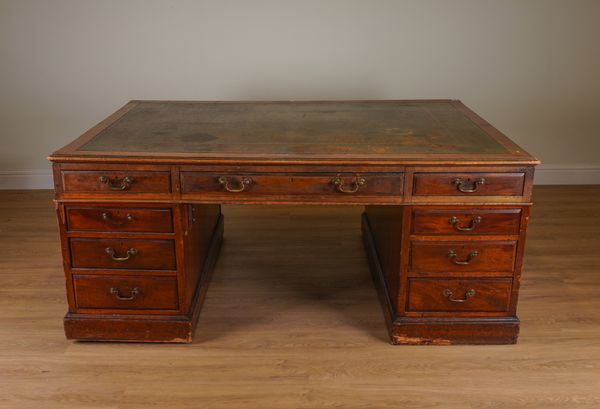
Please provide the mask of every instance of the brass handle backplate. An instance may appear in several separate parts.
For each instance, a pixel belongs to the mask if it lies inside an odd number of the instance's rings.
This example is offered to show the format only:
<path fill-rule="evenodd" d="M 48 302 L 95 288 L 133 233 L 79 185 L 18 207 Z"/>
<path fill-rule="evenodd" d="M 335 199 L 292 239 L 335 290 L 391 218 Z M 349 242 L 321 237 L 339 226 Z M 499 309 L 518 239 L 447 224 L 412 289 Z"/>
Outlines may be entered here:
<path fill-rule="evenodd" d="M 130 295 L 131 296 L 122 296 L 120 293 L 119 289 L 115 287 L 111 287 L 113 288 L 110 288 L 110 293 L 114 295 L 117 300 L 124 301 L 131 301 L 135 299 L 136 297 L 140 292 L 139 288 L 136 287 L 131 290 Z"/>
<path fill-rule="evenodd" d="M 366 179 L 363 178 L 357 175 L 355 176 L 353 181 L 348 185 L 352 187 L 346 187 L 349 186 L 345 184 L 341 176 L 338 175 L 331 181 L 336 188 L 337 191 L 344 193 L 350 193 L 348 194 L 357 193 L 361 186 L 366 185 Z"/>
<path fill-rule="evenodd" d="M 465 193 L 472 193 L 477 191 L 478 187 L 485 184 L 485 178 L 480 178 L 473 181 L 468 180 L 464 180 L 458 177 L 451 179 L 451 183 L 455 185 L 460 192 Z"/>
<path fill-rule="evenodd" d="M 471 231 L 475 229 L 476 225 L 480 223 L 482 221 L 482 217 L 480 216 L 476 216 L 473 218 L 468 226 L 459 226 L 460 220 L 459 218 L 454 216 L 449 219 L 449 222 L 456 230 L 465 232 L 466 231 Z"/>
<path fill-rule="evenodd" d="M 218 182 L 223 186 L 227 192 L 236 193 L 243 192 L 246 188 L 246 187 L 250 186 L 253 182 L 252 178 L 248 177 L 241 177 L 241 181 L 239 182 L 237 187 L 233 187 L 227 177 L 223 176 L 218 178 Z"/>
<path fill-rule="evenodd" d="M 99 176 L 99 181 L 104 184 L 108 185 L 111 190 L 126 190 L 130 187 L 133 182 L 133 178 L 126 176 L 121 179 L 117 178 L 111 179 L 107 176 Z"/>
<path fill-rule="evenodd" d="M 465 260 L 456 260 L 457 254 L 453 249 L 448 252 L 448 256 L 453 263 L 457 265 L 468 265 L 479 255 L 479 251 L 473 251 L 469 253 L 469 254 Z"/>
<path fill-rule="evenodd" d="M 116 256 L 116 254 L 115 250 L 111 247 L 107 247 L 105 250 L 107 254 L 111 257 L 112 260 L 121 262 L 129 260 L 130 258 L 138 253 L 138 250 L 134 248 L 129 248 L 126 253 L 126 257 L 120 257 Z"/>
<path fill-rule="evenodd" d="M 121 221 L 115 220 L 110 213 L 106 212 L 102 212 L 102 218 L 103 220 L 112 222 L 114 224 L 122 224 L 126 221 L 129 222 L 133 221 L 133 217 L 130 213 L 126 214 L 125 220 Z"/>
<path fill-rule="evenodd" d="M 449 289 L 444 289 L 442 293 L 449 301 L 457 303 L 463 303 L 467 301 L 469 299 L 476 295 L 476 291 L 474 289 L 470 289 L 465 293 L 464 298 L 460 299 L 453 298 L 454 296 L 453 291 Z"/>

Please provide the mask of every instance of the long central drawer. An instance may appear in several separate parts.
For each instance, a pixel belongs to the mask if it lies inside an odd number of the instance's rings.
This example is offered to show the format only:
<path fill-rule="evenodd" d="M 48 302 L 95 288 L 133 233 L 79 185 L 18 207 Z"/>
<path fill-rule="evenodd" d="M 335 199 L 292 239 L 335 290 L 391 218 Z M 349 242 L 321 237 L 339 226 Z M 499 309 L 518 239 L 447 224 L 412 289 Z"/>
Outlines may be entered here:
<path fill-rule="evenodd" d="M 190 171 L 181 171 L 181 193 L 201 193 L 205 196 L 239 198 L 255 196 L 267 196 L 286 195 L 298 196 L 307 195 L 344 198 L 350 197 L 385 196 L 402 196 L 403 182 L 403 173 L 225 173 Z"/>

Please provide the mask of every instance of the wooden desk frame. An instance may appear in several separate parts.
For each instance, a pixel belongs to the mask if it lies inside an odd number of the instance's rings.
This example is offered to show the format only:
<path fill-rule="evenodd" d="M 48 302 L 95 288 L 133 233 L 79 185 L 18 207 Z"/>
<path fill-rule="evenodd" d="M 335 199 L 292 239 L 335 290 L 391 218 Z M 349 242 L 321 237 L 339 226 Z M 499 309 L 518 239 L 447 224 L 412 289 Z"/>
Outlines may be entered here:
<path fill-rule="evenodd" d="M 426 101 L 348 101 L 337 104 L 413 104 L 444 103 L 464 115 L 507 151 L 493 154 L 461 153 L 349 155 L 327 152 L 309 157 L 291 153 L 268 157 L 252 154 L 118 151 L 84 150 L 84 146 L 140 104 L 153 102 L 132 101 L 67 146 L 51 155 L 69 308 L 64 321 L 68 339 L 144 342 L 192 342 L 192 337 L 222 241 L 224 223 L 220 204 L 335 204 L 364 205 L 362 228 L 365 248 L 393 344 L 515 344 L 520 329 L 516 311 L 535 166 L 539 162 L 457 100 Z"/>

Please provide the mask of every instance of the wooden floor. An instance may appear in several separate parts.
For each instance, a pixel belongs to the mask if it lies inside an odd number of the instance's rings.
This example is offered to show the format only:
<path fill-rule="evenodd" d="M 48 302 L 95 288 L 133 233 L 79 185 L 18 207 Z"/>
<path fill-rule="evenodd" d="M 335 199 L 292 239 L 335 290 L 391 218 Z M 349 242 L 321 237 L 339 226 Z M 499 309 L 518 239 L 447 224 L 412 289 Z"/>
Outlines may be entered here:
<path fill-rule="evenodd" d="M 361 243 L 358 207 L 225 206 L 226 240 L 201 316 L 193 345 L 78 343 L 64 339 L 61 320 L 66 308 L 58 238 L 50 191 L 0 192 L 0 407 L 13 409 L 42 408 L 369 408 L 600 408 L 600 187 L 536 187 L 534 209 L 527 247 L 519 311 L 523 329 L 517 346 L 389 346 L 382 316 Z"/>

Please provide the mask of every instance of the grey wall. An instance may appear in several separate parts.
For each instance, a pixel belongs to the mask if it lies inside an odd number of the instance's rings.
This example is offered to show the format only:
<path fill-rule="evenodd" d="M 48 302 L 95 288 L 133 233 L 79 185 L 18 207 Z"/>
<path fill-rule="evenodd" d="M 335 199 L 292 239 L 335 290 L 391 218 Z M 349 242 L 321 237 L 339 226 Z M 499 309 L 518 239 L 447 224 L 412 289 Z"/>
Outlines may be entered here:
<path fill-rule="evenodd" d="M 547 164 L 600 167 L 600 22 L 600 0 L 558 0 L 318 1 L 255 1 L 233 0 L 218 1 L 64 0 L 0 0 L 0 171 L 47 169 L 46 155 L 63 145 L 131 99 L 315 99 L 458 98 Z"/>

